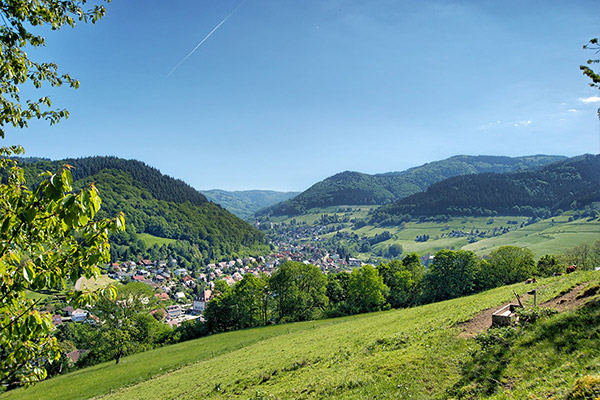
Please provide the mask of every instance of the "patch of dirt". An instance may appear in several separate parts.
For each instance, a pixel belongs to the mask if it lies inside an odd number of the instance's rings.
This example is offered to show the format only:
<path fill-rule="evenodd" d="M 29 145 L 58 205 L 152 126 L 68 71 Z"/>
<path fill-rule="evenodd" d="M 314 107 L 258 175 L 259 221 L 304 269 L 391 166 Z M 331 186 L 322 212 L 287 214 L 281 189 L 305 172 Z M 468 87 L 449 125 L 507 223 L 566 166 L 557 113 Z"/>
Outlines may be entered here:
<path fill-rule="evenodd" d="M 482 332 L 490 328 L 492 324 L 492 314 L 509 304 L 518 304 L 516 298 L 514 301 L 481 311 L 469 320 L 458 325 L 461 331 L 458 336 L 464 338 L 468 338 L 473 337 Z M 523 301 L 530 296 L 526 294 L 520 295 L 521 301 Z"/>
<path fill-rule="evenodd" d="M 541 304 L 540 307 L 554 308 L 561 312 L 563 311 L 572 309 L 580 306 L 586 302 L 588 298 L 596 294 L 599 288 L 596 286 L 583 290 L 587 284 L 586 282 L 580 284 L 568 292 L 555 298 Z"/>
<path fill-rule="evenodd" d="M 550 300 L 539 305 L 540 307 L 551 308 L 555 308 L 560 312 L 572 309 L 580 306 L 586 302 L 588 298 L 596 294 L 600 291 L 600 287 L 596 286 L 591 287 L 583 291 L 587 283 L 585 282 L 578 285 L 569 291 Z M 460 332 L 458 336 L 464 338 L 468 338 L 473 337 L 491 327 L 492 317 L 493 313 L 509 304 L 517 304 L 516 298 L 514 301 L 492 308 L 482 311 L 469 320 L 458 325 Z M 522 302 L 531 296 L 530 295 L 525 294 L 520 295 Z"/>

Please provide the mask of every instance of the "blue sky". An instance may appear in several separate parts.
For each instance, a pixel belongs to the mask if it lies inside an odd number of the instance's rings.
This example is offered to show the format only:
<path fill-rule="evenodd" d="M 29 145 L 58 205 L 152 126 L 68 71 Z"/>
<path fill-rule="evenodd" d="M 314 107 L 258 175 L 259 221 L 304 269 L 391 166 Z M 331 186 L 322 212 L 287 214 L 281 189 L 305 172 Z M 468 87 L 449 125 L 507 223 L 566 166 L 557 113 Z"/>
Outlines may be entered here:
<path fill-rule="evenodd" d="M 526 155 L 533 154 L 560 154 L 569 156 L 600 152 L 600 123 L 595 113 L 600 105 L 600 91 L 590 87 L 578 67 L 595 54 L 581 48 L 591 38 L 600 36 L 600 9 L 595 1 L 520 1 L 268 0 L 184 0 L 173 2 L 152 0 L 113 0 L 102 22 L 47 33 L 47 47 L 28 51 L 33 59 L 52 61 L 81 81 L 80 89 L 23 90 L 24 96 L 50 95 L 54 106 L 70 110 L 70 117 L 54 127 L 35 120 L 27 130 L 8 129 L 4 144 L 23 144 L 27 155 L 53 158 L 111 155 L 140 160 L 199 189 L 250 189 L 303 190 L 318 181 L 345 169 L 371 173 L 397 171 L 458 154 Z M 222 21 L 218 29 L 173 71 L 180 61 Z"/>

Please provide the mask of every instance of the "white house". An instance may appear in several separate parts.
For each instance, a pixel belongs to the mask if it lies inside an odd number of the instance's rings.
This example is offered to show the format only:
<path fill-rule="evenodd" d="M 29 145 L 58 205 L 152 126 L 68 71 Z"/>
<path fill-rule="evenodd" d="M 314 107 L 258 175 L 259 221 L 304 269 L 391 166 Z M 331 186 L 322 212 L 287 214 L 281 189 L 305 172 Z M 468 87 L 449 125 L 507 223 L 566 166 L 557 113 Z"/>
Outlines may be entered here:
<path fill-rule="evenodd" d="M 209 302 L 212 294 L 212 290 L 204 290 L 198 297 L 194 299 L 193 304 L 193 312 L 196 313 L 202 313 L 206 308 L 207 303 Z"/>
<path fill-rule="evenodd" d="M 74 322 L 84 322 L 88 316 L 88 312 L 85 310 L 79 308 L 75 310 L 74 310 L 72 314 L 71 315 L 71 320 Z"/>

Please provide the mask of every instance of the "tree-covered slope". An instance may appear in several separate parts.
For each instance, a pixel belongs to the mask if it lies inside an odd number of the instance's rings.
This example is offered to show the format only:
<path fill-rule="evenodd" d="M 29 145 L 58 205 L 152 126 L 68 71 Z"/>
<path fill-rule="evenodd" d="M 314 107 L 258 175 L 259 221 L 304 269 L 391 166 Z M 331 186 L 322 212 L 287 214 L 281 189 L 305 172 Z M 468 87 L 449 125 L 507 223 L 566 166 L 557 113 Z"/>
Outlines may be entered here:
<path fill-rule="evenodd" d="M 540 210 L 553 211 L 584 207 L 594 202 L 600 201 L 600 155 L 583 155 L 548 165 L 539 169 L 508 173 L 490 173 L 458 176 L 447 179 L 432 185 L 426 192 L 417 193 L 392 204 L 382 207 L 375 212 L 375 221 L 381 221 L 392 216 L 406 215 L 419 216 L 428 216 L 445 214 L 452 215 L 489 215 L 494 212 L 506 215 L 533 215 Z"/>
<path fill-rule="evenodd" d="M 274 205 L 287 200 L 299 194 L 299 192 L 282 192 L 266 190 L 228 191 L 217 189 L 211 190 L 202 190 L 201 193 L 205 195 L 209 200 L 223 207 L 240 218 L 244 219 L 250 216 L 260 209 Z"/>
<path fill-rule="evenodd" d="M 208 260 L 235 253 L 241 254 L 256 250 L 264 246 L 263 234 L 248 224 L 217 205 L 208 201 L 205 196 L 184 182 L 162 174 L 156 169 L 134 160 L 126 160 L 113 157 L 90 157 L 86 158 L 24 163 L 28 182 L 35 184 L 41 171 L 47 170 L 54 171 L 66 164 L 71 165 L 75 188 L 95 183 L 103 202 L 99 217 L 113 216 L 122 210 L 125 214 L 128 233 L 148 233 L 155 236 L 186 241 L 194 247 L 201 258 Z"/>
<path fill-rule="evenodd" d="M 310 208 L 343 205 L 384 205 L 425 190 L 434 183 L 455 176 L 491 172 L 504 172 L 515 171 L 542 166 L 566 158 L 561 156 L 551 156 L 541 155 L 520 157 L 486 156 L 472 156 L 461 155 L 430 163 L 404 171 L 372 175 L 347 171 L 335 175 L 315 184 L 294 198 L 258 212 L 257 215 L 300 215 Z"/>

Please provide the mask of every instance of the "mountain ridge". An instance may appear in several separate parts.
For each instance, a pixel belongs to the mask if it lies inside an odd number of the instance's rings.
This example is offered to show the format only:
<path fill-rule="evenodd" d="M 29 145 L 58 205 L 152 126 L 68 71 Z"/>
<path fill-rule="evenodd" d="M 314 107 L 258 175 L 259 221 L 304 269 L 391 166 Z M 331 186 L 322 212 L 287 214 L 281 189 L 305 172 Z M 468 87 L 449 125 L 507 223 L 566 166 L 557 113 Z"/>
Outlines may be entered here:
<path fill-rule="evenodd" d="M 433 184 L 424 192 L 417 193 L 376 210 L 374 214 L 376 220 L 382 220 L 387 216 L 397 216 L 405 214 L 414 216 L 451 215 L 490 215 L 494 212 L 507 215 L 523 215 L 534 216 L 541 208 L 546 213 L 564 209 L 586 206 L 595 201 L 600 201 L 600 155 L 587 154 L 563 160 L 530 170 L 502 173 L 490 173 L 456 176 Z"/>
<path fill-rule="evenodd" d="M 98 214 L 99 218 L 112 217 L 122 210 L 125 214 L 127 232 L 112 238 L 120 245 L 128 245 L 133 241 L 137 241 L 136 234 L 147 233 L 160 238 L 173 239 L 187 243 L 190 261 L 199 264 L 226 256 L 264 252 L 266 248 L 264 241 L 264 235 L 246 222 L 233 215 L 220 206 L 209 201 L 205 196 L 185 182 L 163 174 L 157 169 L 136 160 L 127 160 L 115 157 L 86 157 L 83 158 L 21 163 L 25 171 L 26 178 L 29 185 L 34 185 L 40 180 L 39 173 L 46 170 L 55 171 L 67 164 L 71 166 L 75 189 L 94 183 L 98 189 L 102 200 L 102 206 Z"/>
<path fill-rule="evenodd" d="M 537 167 L 565 159 L 565 156 L 538 155 L 517 157 L 497 156 L 475 156 L 459 155 L 442 160 L 436 161 L 399 172 L 382 173 L 373 175 L 352 171 L 345 171 L 331 176 L 322 181 L 316 183 L 296 197 L 276 205 L 257 211 L 256 216 L 300 215 L 310 208 L 343 205 L 384 205 L 427 189 L 432 184 L 454 176 L 473 174 L 483 172 L 506 172 Z"/>

